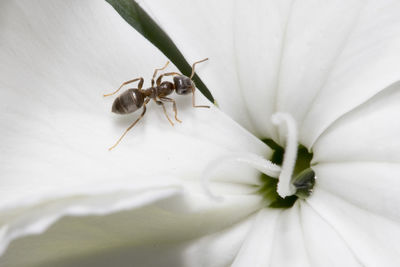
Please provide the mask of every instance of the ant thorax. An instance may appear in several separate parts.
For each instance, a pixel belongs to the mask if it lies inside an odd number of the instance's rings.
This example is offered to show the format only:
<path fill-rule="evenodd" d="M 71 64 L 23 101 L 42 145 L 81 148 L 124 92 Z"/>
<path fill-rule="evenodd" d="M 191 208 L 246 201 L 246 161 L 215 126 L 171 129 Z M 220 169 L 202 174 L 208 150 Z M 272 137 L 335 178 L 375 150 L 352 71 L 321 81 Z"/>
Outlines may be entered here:
<path fill-rule="evenodd" d="M 143 90 L 142 91 L 143 95 L 150 98 L 156 98 L 157 96 L 157 89 L 154 87 L 150 87 L 150 88 Z"/>
<path fill-rule="evenodd" d="M 157 87 L 157 92 L 158 96 L 165 96 L 169 95 L 174 91 L 175 87 L 173 83 L 168 81 L 164 81 L 158 86 Z"/>

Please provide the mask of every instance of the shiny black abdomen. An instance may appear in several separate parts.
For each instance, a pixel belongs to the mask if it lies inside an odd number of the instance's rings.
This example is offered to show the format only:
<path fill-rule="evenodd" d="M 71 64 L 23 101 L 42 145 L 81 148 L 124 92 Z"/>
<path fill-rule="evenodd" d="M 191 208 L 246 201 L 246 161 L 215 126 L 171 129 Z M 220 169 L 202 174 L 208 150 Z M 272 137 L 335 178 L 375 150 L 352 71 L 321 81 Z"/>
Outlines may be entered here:
<path fill-rule="evenodd" d="M 112 108 L 112 112 L 119 114 L 126 114 L 131 113 L 142 107 L 144 100 L 143 94 L 137 89 L 128 89 L 116 98 L 113 104 Z"/>

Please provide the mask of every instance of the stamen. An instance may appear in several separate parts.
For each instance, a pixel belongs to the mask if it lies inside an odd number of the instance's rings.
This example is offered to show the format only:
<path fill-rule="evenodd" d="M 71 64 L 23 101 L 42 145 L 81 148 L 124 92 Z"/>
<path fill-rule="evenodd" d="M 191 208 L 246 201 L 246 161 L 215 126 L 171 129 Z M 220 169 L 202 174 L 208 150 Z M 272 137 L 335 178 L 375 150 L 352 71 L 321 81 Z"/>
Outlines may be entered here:
<path fill-rule="evenodd" d="M 282 166 L 282 170 L 279 176 L 279 180 L 277 190 L 278 194 L 283 198 L 295 194 L 296 188 L 292 185 L 291 180 L 295 165 L 297 156 L 298 138 L 296 123 L 292 116 L 287 113 L 275 113 L 272 117 L 273 124 L 277 125 L 286 124 L 286 147 Z"/>
<path fill-rule="evenodd" d="M 201 180 L 202 186 L 206 194 L 211 198 L 217 201 L 222 201 L 223 197 L 212 192 L 209 185 L 209 178 L 214 174 L 218 167 L 224 163 L 229 162 L 237 162 L 244 163 L 248 164 L 261 172 L 271 177 L 277 178 L 281 172 L 281 167 L 262 157 L 255 154 L 247 153 L 240 154 L 233 154 L 224 156 L 216 159 L 210 162 L 206 167 L 202 175 Z"/>

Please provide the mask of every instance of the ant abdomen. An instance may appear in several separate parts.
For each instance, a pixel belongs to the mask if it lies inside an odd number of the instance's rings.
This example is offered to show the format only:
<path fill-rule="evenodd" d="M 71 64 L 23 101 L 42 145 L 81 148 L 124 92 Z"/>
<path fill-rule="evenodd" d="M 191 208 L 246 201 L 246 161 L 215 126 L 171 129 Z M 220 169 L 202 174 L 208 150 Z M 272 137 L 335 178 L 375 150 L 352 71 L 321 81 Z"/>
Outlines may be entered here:
<path fill-rule="evenodd" d="M 184 95 L 187 94 L 192 93 L 195 87 L 194 84 L 190 78 L 186 76 L 182 75 L 180 76 L 175 76 L 173 79 L 175 87 L 176 93 L 180 95 Z"/>
<path fill-rule="evenodd" d="M 137 110 L 143 106 L 144 101 L 144 97 L 142 93 L 137 89 L 128 89 L 116 98 L 113 104 L 112 108 L 112 112 L 119 114 L 126 114 L 131 113 Z"/>

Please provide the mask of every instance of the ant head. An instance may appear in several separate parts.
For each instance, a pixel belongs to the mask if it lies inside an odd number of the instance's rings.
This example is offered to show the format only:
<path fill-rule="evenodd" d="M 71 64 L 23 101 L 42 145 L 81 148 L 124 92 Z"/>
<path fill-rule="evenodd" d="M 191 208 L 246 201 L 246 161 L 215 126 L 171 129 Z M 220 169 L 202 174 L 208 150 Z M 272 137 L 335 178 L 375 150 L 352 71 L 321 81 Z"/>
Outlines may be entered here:
<path fill-rule="evenodd" d="M 180 76 L 175 76 L 173 79 L 175 87 L 176 93 L 180 95 L 183 95 L 191 93 L 194 90 L 195 86 L 193 82 L 189 77 L 182 75 Z"/>

